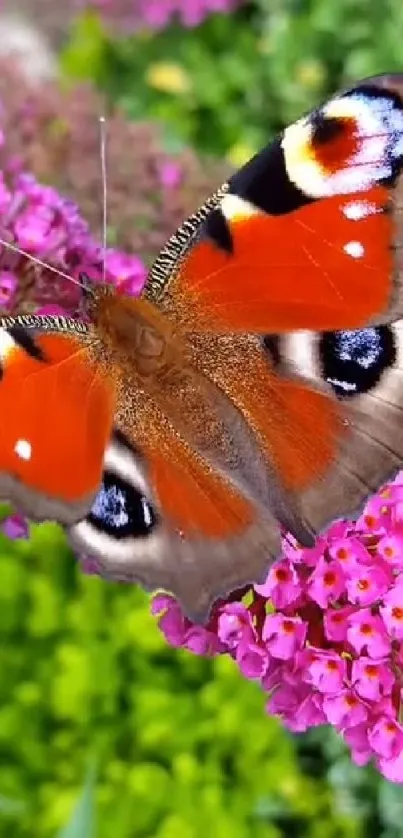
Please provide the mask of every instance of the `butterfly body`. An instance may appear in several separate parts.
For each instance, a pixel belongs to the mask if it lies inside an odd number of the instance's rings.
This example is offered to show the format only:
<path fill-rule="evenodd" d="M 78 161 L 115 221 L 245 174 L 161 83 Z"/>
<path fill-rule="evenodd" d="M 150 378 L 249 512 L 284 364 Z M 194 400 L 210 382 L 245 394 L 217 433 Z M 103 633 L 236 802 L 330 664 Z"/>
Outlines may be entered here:
<path fill-rule="evenodd" d="M 7 358 L 3 358 L 3 446 L 0 439 L 0 490 L 9 488 L 11 444 L 25 414 L 39 417 L 38 392 L 51 415 L 59 404 L 69 420 L 59 423 L 67 454 L 52 482 L 45 453 L 38 454 L 38 472 L 20 472 L 12 499 L 36 519 L 52 515 L 63 523 L 74 546 L 94 555 L 105 577 L 139 582 L 150 590 L 161 586 L 173 592 L 193 619 L 206 620 L 211 603 L 231 590 L 262 579 L 279 551 L 282 526 L 307 547 L 330 520 L 358 512 L 367 496 L 403 466 L 403 76 L 391 75 L 367 80 L 339 94 L 286 129 L 227 182 L 171 238 L 152 267 L 141 299 L 127 298 L 108 286 L 92 287 L 88 299 L 89 326 L 81 334 L 71 322 L 65 329 L 36 321 L 30 359 L 36 378 L 26 377 L 27 320 L 21 317 L 14 374 Z M 75 472 L 81 477 L 69 502 L 65 492 L 61 512 L 50 504 Z M 19 385 L 25 399 L 19 412 L 6 406 Z M 35 509 L 35 479 L 39 496 L 49 501 Z M 56 353 L 56 341 L 66 342 L 61 356 Z M 80 457 L 74 450 L 74 438 L 81 439 Z M 30 504 L 22 492 L 30 480 Z"/>

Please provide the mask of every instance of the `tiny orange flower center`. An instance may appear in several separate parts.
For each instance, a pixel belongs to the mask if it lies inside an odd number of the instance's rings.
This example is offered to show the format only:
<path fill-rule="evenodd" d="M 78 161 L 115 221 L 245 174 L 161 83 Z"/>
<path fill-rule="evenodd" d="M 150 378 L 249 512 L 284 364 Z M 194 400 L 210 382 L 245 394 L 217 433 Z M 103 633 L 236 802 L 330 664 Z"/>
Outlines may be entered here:
<path fill-rule="evenodd" d="M 403 618 L 403 608 L 397 607 L 397 606 L 392 609 L 392 616 L 397 620 L 402 620 Z"/>
<path fill-rule="evenodd" d="M 386 722 L 384 728 L 387 733 L 394 734 L 396 732 L 394 723 L 391 720 Z"/>

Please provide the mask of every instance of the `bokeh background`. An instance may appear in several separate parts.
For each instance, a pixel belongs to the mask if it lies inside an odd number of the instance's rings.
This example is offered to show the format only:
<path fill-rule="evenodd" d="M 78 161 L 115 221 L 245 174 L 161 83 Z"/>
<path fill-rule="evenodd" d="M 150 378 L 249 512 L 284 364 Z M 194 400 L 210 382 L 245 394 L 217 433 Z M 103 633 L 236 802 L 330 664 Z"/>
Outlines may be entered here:
<path fill-rule="evenodd" d="M 0 534 L 0 836 L 11 838 L 284 838 L 397 838 L 403 834 L 403 789 L 380 779 L 373 770 L 354 767 L 336 736 L 324 729 L 294 738 L 264 714 L 264 700 L 257 686 L 244 681 L 229 659 L 206 660 L 168 647 L 149 612 L 149 599 L 138 590 L 105 583 L 81 572 L 56 526 L 33 527 L 29 540 L 12 541 Z M 94 0 L 92 7 L 77 0 L 2 0 L 0 11 L 0 122 L 7 142 L 1 154 L 17 155 L 37 178 L 75 199 L 96 236 L 102 223 L 98 116 L 108 115 L 108 243 L 136 255 L 148 266 L 176 224 L 280 128 L 342 85 L 373 73 L 403 69 L 403 5 L 401 0 L 136 0 Z"/>

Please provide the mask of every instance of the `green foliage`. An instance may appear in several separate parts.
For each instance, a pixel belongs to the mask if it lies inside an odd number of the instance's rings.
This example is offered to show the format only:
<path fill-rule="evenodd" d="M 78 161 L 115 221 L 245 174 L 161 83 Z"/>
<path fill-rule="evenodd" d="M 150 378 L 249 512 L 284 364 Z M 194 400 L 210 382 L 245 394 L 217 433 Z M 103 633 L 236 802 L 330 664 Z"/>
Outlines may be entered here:
<path fill-rule="evenodd" d="M 63 59 L 63 69 L 72 76 L 89 76 L 103 87 L 115 101 L 119 101 L 133 119 L 153 118 L 162 123 L 169 139 L 220 155 L 227 154 L 236 163 L 267 142 L 273 133 L 346 83 L 375 73 L 402 69 L 401 40 L 403 29 L 403 5 L 400 0 L 302 0 L 255 0 L 242 6 L 237 13 L 209 16 L 200 27 L 188 31 L 174 25 L 159 33 L 146 32 L 117 40 L 104 33 L 93 17 L 78 22 Z M 94 49 L 99 57 L 93 62 Z"/>
<path fill-rule="evenodd" d="M 80 572 L 57 526 L 33 526 L 30 541 L 11 543 L 1 536 L 0 637 L 0 838 L 53 838 L 62 830 L 58 838 L 184 838 L 226 838 L 282 838 L 291 834 L 301 838 L 359 838 L 363 835 L 360 814 L 339 804 L 335 787 L 326 776 L 326 760 L 316 743 L 306 765 L 300 741 L 287 735 L 275 720 L 264 717 L 264 698 L 256 685 L 244 681 L 230 659 L 205 660 L 168 647 L 149 612 L 147 599 L 137 588 L 109 584 Z M 91 770 L 83 791 L 79 792 L 91 760 L 97 765 L 96 794 L 93 798 Z M 319 770 L 311 770 L 315 759 L 321 760 Z"/>
<path fill-rule="evenodd" d="M 58 838 L 96 838 L 96 819 L 95 788 L 95 775 L 93 770 L 89 770 L 82 792 L 70 819 L 67 825 L 58 834 Z"/>

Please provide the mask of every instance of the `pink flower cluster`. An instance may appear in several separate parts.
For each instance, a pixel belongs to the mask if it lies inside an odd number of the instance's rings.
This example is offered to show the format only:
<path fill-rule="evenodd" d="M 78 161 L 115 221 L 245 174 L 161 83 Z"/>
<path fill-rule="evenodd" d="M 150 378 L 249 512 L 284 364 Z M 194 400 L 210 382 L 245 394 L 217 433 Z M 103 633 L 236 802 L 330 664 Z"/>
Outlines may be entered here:
<path fill-rule="evenodd" d="M 319 725 L 330 724 L 339 732 L 350 749 L 354 762 L 362 766 L 372 759 L 381 773 L 392 782 L 403 783 L 403 475 L 402 471 L 396 479 L 368 501 L 362 515 L 354 522 L 340 521 L 333 524 L 311 549 L 301 549 L 290 536 L 284 536 L 282 557 L 271 567 L 265 583 L 237 593 L 229 601 L 216 604 L 206 627 L 196 626 L 184 617 L 178 604 L 170 595 L 154 596 L 152 610 L 159 618 L 159 625 L 169 643 L 201 655 L 230 654 L 246 679 L 257 680 L 268 695 L 267 712 L 280 718 L 288 729 L 297 733 Z"/>
<path fill-rule="evenodd" d="M 125 254 L 118 250 L 108 249 L 104 255 L 101 246 L 91 234 L 88 224 L 84 221 L 75 203 L 61 196 L 53 187 L 39 183 L 33 174 L 25 172 L 17 159 L 6 156 L 4 167 L 0 171 L 0 239 L 11 245 L 0 244 L 0 315 L 24 308 L 39 310 L 57 300 L 59 310 L 65 310 L 73 315 L 80 306 L 81 288 L 56 272 L 59 271 L 77 279 L 82 271 L 87 272 L 94 280 L 101 279 L 104 262 L 107 281 L 114 283 L 130 294 L 139 293 L 145 281 L 146 267 L 137 256 Z M 0 130 L 0 150 L 5 142 Z M 21 249 L 26 255 L 16 252 L 15 247 Z M 35 263 L 30 257 L 47 264 Z"/>
<path fill-rule="evenodd" d="M 183 26 L 191 28 L 198 26 L 209 14 L 220 12 L 228 13 L 241 4 L 244 0 L 80 0 L 80 6 L 90 6 L 98 9 L 104 19 L 118 25 L 127 32 L 127 28 L 134 30 L 144 27 L 148 27 L 154 30 L 164 29 L 176 18 Z"/>

